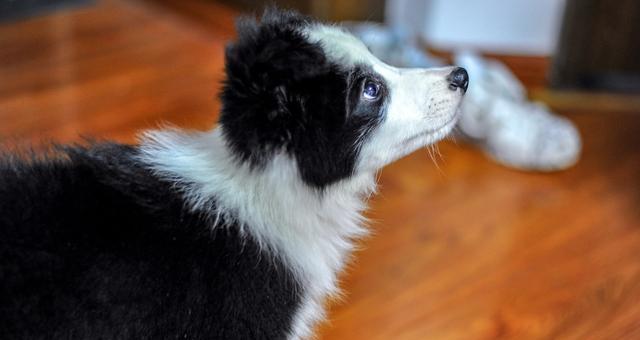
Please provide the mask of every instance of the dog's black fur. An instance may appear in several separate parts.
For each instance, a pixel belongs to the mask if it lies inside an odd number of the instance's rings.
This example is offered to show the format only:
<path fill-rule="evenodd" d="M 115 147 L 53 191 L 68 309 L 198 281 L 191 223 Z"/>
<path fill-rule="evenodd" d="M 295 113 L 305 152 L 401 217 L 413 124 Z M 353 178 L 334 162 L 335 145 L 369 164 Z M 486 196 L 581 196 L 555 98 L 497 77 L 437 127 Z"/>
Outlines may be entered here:
<path fill-rule="evenodd" d="M 155 176 L 137 160 L 135 147 L 102 143 L 88 148 L 74 147 L 63 150 L 56 160 L 25 162 L 5 161 L 0 168 L 0 338 L 8 339 L 283 339 L 289 330 L 293 313 L 299 302 L 301 289 L 286 266 L 275 258 L 265 256 L 252 239 L 238 235 L 238 226 L 231 222 L 224 228 L 211 229 L 212 222 L 204 215 L 187 210 L 180 195 L 171 184 Z"/>
<path fill-rule="evenodd" d="M 300 27 L 314 23 L 309 19 L 293 13 L 268 11 L 258 26 L 255 21 L 245 20 L 239 26 L 240 40 L 228 47 L 226 53 L 226 66 L 227 78 L 222 94 L 223 106 L 220 121 L 233 149 L 240 157 L 259 167 L 275 152 L 284 149 L 297 160 L 302 178 L 310 185 L 320 188 L 352 175 L 360 146 L 368 132 L 384 120 L 384 100 L 366 102 L 359 100 L 365 79 L 373 78 L 379 83 L 385 82 L 364 65 L 355 68 L 343 69 L 325 56 L 321 46 L 310 42 L 300 31 Z"/>

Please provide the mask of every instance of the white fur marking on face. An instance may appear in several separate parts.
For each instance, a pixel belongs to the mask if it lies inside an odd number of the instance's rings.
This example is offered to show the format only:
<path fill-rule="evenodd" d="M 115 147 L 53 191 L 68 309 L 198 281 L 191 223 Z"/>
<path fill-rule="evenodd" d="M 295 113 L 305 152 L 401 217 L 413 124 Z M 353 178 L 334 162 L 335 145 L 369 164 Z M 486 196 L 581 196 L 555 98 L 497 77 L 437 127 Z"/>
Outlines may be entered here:
<path fill-rule="evenodd" d="M 351 66 L 358 63 L 371 63 L 372 58 L 377 60 L 369 51 L 365 44 L 354 36 L 348 33 L 338 26 L 326 25 L 312 25 L 305 29 L 304 33 L 311 43 L 317 43 L 321 45 L 326 56 L 335 62 L 345 65 Z"/>
<path fill-rule="evenodd" d="M 361 64 L 368 66 L 385 80 L 389 95 L 384 122 L 373 132 L 361 150 L 358 170 L 366 172 L 375 171 L 423 146 L 437 142 L 449 133 L 455 124 L 457 111 L 463 95 L 461 91 L 452 91 L 446 78 L 453 71 L 453 67 L 425 69 L 402 69 L 393 67 L 384 63 L 370 53 L 363 43 L 353 36 L 336 26 L 312 25 L 304 31 L 312 42 L 319 43 L 330 60 L 347 68 Z"/>
<path fill-rule="evenodd" d="M 236 161 L 224 141 L 222 132 L 219 128 L 209 133 L 185 133 L 175 130 L 149 132 L 144 135 L 141 147 L 144 162 L 151 164 L 157 173 L 178 183 L 189 184 L 184 194 L 191 207 L 219 216 L 232 216 L 240 222 L 246 232 L 256 239 L 262 248 L 280 257 L 291 266 L 306 293 L 293 324 L 290 337 L 295 339 L 309 337 L 316 322 L 324 318 L 323 302 L 326 296 L 338 294 L 337 275 L 343 267 L 352 249 L 352 240 L 366 234 L 361 213 L 366 207 L 365 200 L 375 189 L 374 173 L 363 173 L 329 186 L 321 193 L 305 184 L 300 177 L 296 163 L 287 156 L 280 154 L 263 170 L 252 170 Z M 207 211 L 208 203 L 213 197 L 219 210 L 213 212 Z"/>

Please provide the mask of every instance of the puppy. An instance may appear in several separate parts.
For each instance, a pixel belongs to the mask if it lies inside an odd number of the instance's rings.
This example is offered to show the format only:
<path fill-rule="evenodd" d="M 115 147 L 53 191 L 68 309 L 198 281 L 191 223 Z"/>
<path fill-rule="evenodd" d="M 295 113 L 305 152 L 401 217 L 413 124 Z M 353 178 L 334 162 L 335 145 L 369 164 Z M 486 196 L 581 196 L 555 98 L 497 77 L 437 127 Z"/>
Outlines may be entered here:
<path fill-rule="evenodd" d="M 237 41 L 226 48 L 226 80 L 221 94 L 222 108 L 218 127 L 208 132 L 187 132 L 174 129 L 144 133 L 138 146 L 107 143 L 55 148 L 48 156 L 24 160 L 6 156 L 0 163 L 0 332 L 7 339 L 297 339 L 311 336 L 314 324 L 324 318 L 323 299 L 337 292 L 336 277 L 349 257 L 354 239 L 366 233 L 361 215 L 367 198 L 375 191 L 375 173 L 387 164 L 445 136 L 455 124 L 457 109 L 469 82 L 464 68 L 398 69 L 376 59 L 361 42 L 337 26 L 326 25 L 291 12 L 272 10 L 266 12 L 260 23 L 248 19 L 239 23 Z"/>

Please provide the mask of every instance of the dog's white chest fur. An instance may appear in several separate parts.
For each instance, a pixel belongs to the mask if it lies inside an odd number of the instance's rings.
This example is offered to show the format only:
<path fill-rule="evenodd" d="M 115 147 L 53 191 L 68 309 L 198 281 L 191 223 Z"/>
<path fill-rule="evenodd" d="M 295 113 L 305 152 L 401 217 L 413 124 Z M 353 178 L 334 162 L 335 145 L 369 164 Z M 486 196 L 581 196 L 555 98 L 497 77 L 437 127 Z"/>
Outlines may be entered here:
<path fill-rule="evenodd" d="M 141 148 L 145 162 L 152 165 L 158 174 L 174 181 L 183 188 L 186 199 L 193 209 L 202 210 L 215 215 L 215 219 L 221 225 L 226 218 L 233 218 L 240 223 L 242 233 L 254 238 L 267 253 L 279 256 L 291 267 L 306 292 L 294 319 L 289 338 L 304 338 L 310 335 L 314 324 L 324 317 L 323 301 L 328 296 L 338 294 L 337 275 L 343 267 L 353 247 L 353 239 L 366 234 L 361 213 L 365 208 L 365 201 L 375 190 L 374 173 L 360 174 L 331 185 L 319 191 L 302 182 L 295 161 L 283 154 L 277 154 L 264 169 L 252 169 L 233 158 L 224 141 L 222 131 L 217 129 L 211 132 L 187 134 L 176 130 L 155 131 L 145 134 Z M 216 203 L 216 211 L 206 210 L 213 198 Z"/>

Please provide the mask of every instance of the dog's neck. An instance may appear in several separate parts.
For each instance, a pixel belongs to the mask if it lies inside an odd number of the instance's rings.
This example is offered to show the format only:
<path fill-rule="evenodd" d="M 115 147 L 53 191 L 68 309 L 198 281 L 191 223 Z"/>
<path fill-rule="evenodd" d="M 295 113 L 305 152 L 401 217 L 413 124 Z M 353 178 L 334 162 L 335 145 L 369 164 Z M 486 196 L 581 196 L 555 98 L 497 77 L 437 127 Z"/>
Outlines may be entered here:
<path fill-rule="evenodd" d="M 280 256 L 291 265 L 308 294 L 319 299 L 337 292 L 336 277 L 344 265 L 353 247 L 353 239 L 366 234 L 361 213 L 365 209 L 367 197 L 375 191 L 375 176 L 371 173 L 354 176 L 330 185 L 322 190 L 312 188 L 301 180 L 295 160 L 284 154 L 277 154 L 264 168 L 254 169 L 238 161 L 227 147 L 221 130 L 218 128 L 210 132 L 202 133 L 186 133 L 175 130 L 154 131 L 144 134 L 140 149 L 144 162 L 150 164 L 157 174 L 176 182 L 183 191 L 187 201 L 193 209 L 215 214 L 214 220 L 223 222 L 230 219 L 237 221 L 242 232 L 252 237 L 266 250 Z"/>

